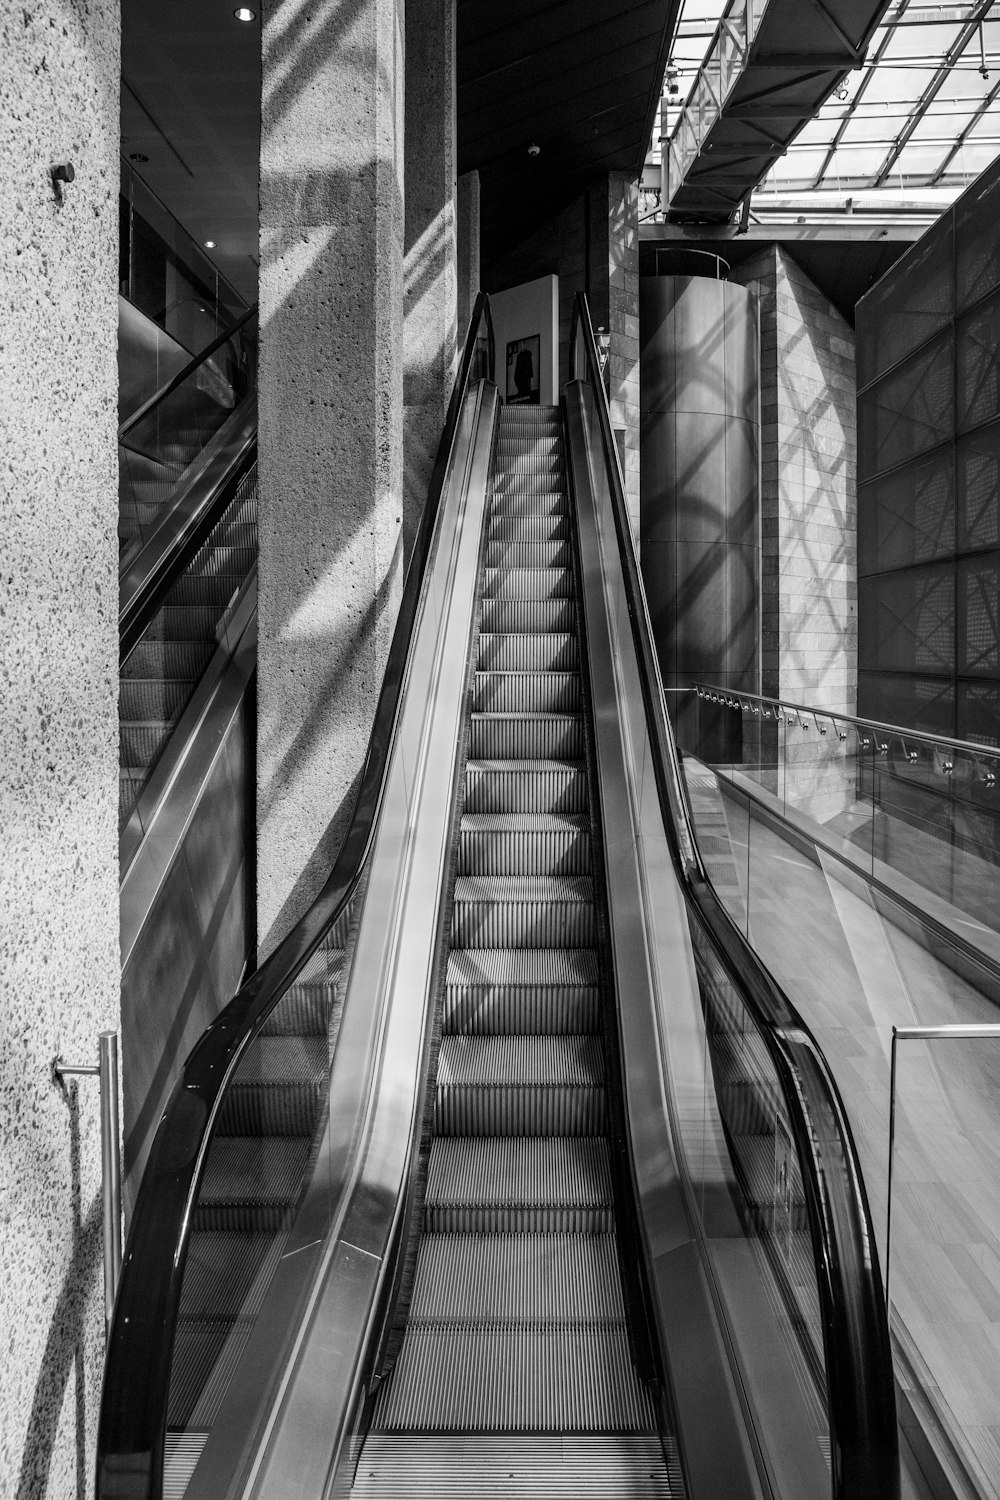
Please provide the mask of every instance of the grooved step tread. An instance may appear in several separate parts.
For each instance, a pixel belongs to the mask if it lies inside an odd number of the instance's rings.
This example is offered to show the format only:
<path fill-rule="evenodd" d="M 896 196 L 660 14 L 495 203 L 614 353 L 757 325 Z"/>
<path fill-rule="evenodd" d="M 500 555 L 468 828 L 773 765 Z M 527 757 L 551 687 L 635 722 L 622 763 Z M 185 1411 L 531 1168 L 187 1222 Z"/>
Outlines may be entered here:
<path fill-rule="evenodd" d="M 223 1202 L 290 1202 L 296 1193 L 309 1156 L 310 1140 L 297 1136 L 215 1136 L 209 1154 L 199 1202 L 200 1206 Z"/>
<path fill-rule="evenodd" d="M 471 813 L 463 815 L 459 835 L 459 874 L 504 875 L 587 874 L 591 868 L 591 834 L 589 818 L 580 814 Z"/>
<path fill-rule="evenodd" d="M 535 1088 L 578 1087 L 601 1089 L 604 1081 L 603 1050 L 600 1039 L 591 1035 L 449 1035 L 442 1036 L 437 1073 L 438 1091 L 450 1087 L 502 1088 L 515 1085 Z"/>
<path fill-rule="evenodd" d="M 579 671 L 579 663 L 576 636 L 569 632 L 552 630 L 545 632 L 480 633 L 477 669 L 482 672 L 537 671 Z"/>
<path fill-rule="evenodd" d="M 581 704 L 581 681 L 579 671 L 480 671 L 475 674 L 472 699 L 474 712 L 535 712 L 552 711 L 569 712 L 579 709 Z"/>
<path fill-rule="evenodd" d="M 584 812 L 588 806 L 588 790 L 585 768 L 582 762 L 542 760 L 469 760 L 466 769 L 466 812 L 523 812 L 527 813 Z"/>
<path fill-rule="evenodd" d="M 623 1324 L 624 1312 L 615 1239 L 612 1234 L 490 1235 L 425 1235 L 420 1242 L 409 1319 L 416 1323 L 476 1323 L 501 1322 L 509 1324 L 599 1322 Z"/>
<path fill-rule="evenodd" d="M 528 599 L 574 598 L 575 588 L 572 570 L 568 568 L 539 568 L 526 569 L 486 568 L 484 572 L 483 594 L 488 598 Z"/>
<path fill-rule="evenodd" d="M 550 632 L 566 633 L 573 631 L 576 621 L 576 607 L 574 601 L 568 598 L 542 600 L 502 599 L 482 600 L 480 628 L 485 634 L 542 634 Z"/>
<path fill-rule="evenodd" d="M 470 726 L 469 754 L 476 759 L 506 759 L 510 758 L 541 759 L 559 756 L 566 760 L 580 760 L 584 752 L 584 731 L 582 715 L 578 713 L 549 713 L 537 712 L 516 714 L 495 712 L 473 714 Z"/>
<path fill-rule="evenodd" d="M 614 1433 L 603 1435 L 412 1435 L 371 1431 L 366 1439 L 352 1491 L 358 1500 L 518 1500 L 650 1500 L 678 1500 L 682 1493 L 676 1445 L 671 1442 L 667 1462 L 657 1436 Z"/>
<path fill-rule="evenodd" d="M 434 1431 L 462 1430 L 503 1431 L 654 1431 L 656 1419 L 652 1399 L 635 1375 L 624 1328 L 600 1324 L 567 1327 L 475 1327 L 447 1328 L 407 1326 L 392 1380 L 379 1389 L 372 1426 L 380 1429 Z"/>
<path fill-rule="evenodd" d="M 607 1141 L 599 1137 L 477 1137 L 461 1138 L 436 1137 L 431 1142 L 425 1200 L 427 1210 L 445 1205 L 572 1209 L 611 1208 L 612 1194 Z"/>

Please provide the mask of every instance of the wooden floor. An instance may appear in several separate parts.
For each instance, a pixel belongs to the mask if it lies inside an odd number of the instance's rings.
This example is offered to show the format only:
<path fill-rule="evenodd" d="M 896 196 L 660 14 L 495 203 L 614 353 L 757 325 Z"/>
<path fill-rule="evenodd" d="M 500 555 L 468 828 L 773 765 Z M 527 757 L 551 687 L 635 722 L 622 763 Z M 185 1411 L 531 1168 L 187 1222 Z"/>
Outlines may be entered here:
<path fill-rule="evenodd" d="M 724 794 L 710 771 L 688 762 L 688 779 L 704 860 L 728 908 L 799 1010 L 825 1051 L 851 1118 L 878 1236 L 884 1276 L 887 1197 L 890 1041 L 892 1024 L 999 1023 L 1000 1010 L 874 910 L 861 879 L 830 855 L 817 865 L 758 820 L 748 826 L 747 806 Z M 913 1352 L 929 1396 L 984 1496 L 1000 1497 L 1000 1038 L 982 1042 L 899 1043 L 895 1174 L 892 1209 L 891 1301 L 894 1333 Z"/>

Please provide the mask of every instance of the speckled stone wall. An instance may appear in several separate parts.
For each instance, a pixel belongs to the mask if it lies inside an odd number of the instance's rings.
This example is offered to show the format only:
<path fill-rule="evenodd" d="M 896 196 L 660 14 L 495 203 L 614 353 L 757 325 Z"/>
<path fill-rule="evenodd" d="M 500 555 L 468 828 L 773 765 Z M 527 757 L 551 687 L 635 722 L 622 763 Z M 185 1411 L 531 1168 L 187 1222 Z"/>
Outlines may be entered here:
<path fill-rule="evenodd" d="M 260 197 L 261 211 L 259 425 L 258 928 L 264 954 L 291 927 L 319 891 L 342 841 L 368 740 L 399 599 L 402 518 L 403 0 L 330 0 L 305 10 L 287 0 L 268 0 L 262 7 L 263 84 Z"/>
<path fill-rule="evenodd" d="M 0 1023 L 0 1495 L 72 1500 L 90 1493 L 103 1352 L 103 1299 L 98 1092 L 96 1080 L 84 1078 L 64 1095 L 50 1079 L 52 1057 L 95 1063 L 98 1032 L 118 1026 L 117 711 L 117 306 L 119 18 L 116 0 L 58 4 L 27 0 L 0 8 L 0 524 L 3 554 L 0 605 Z M 73 161 L 76 175 L 57 202 L 48 172 L 51 162 Z"/>
<path fill-rule="evenodd" d="M 407 557 L 424 503 L 447 412 L 455 370 L 457 314 L 455 0 L 406 0 L 404 316 L 404 546 Z"/>
<path fill-rule="evenodd" d="M 769 246 L 740 265 L 730 277 L 755 291 L 760 301 L 761 367 L 762 680 L 764 692 L 806 704 L 854 713 L 857 693 L 856 385 L 853 329 L 790 257 L 778 247 Z"/>

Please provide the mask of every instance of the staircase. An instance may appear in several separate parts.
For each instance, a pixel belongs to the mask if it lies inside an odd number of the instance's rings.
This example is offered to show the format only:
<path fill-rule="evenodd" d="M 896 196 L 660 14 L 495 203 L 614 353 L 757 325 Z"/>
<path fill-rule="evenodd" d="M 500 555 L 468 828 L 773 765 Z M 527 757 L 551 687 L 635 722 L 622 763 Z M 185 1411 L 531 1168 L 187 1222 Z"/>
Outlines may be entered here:
<path fill-rule="evenodd" d="M 683 1493 L 673 1439 L 662 1440 L 655 1394 L 638 1380 L 631 1362 L 618 1262 L 607 1119 L 591 827 L 575 595 L 574 551 L 558 408 L 503 407 L 487 549 L 475 680 L 429 1162 L 412 1292 L 395 1367 L 377 1397 L 353 1486 L 357 1500 L 394 1497 L 571 1496 L 670 1497 Z"/>
<path fill-rule="evenodd" d="M 170 590 L 163 605 L 122 668 L 120 683 L 120 823 L 124 824 L 216 648 L 221 620 L 257 560 L 257 473 L 255 464 L 215 529 Z"/>

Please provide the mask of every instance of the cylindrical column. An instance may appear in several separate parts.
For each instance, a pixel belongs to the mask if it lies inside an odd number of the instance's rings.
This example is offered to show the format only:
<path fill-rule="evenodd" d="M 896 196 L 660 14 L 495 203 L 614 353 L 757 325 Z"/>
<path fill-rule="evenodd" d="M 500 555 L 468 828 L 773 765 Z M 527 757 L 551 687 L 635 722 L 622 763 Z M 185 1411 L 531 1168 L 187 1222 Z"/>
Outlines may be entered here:
<path fill-rule="evenodd" d="M 698 680 L 721 688 L 757 690 L 759 662 L 759 481 L 758 344 L 755 300 L 744 288 L 720 281 L 688 276 L 643 277 L 640 285 L 641 398 L 641 562 L 665 688 L 686 688 Z M 681 743 L 694 747 L 693 705 L 682 697 L 677 727 Z"/>

